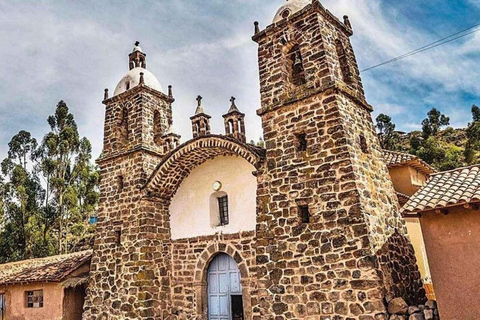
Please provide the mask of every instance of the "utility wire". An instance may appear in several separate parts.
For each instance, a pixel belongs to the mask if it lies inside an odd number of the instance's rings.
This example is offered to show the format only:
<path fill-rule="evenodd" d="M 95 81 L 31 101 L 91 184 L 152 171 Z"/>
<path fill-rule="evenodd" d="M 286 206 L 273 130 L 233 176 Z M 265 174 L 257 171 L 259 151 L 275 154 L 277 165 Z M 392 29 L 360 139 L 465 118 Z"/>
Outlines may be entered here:
<path fill-rule="evenodd" d="M 437 47 L 453 41 L 466 36 L 475 32 L 480 31 L 480 23 L 477 24 L 448 36 L 431 43 L 424 46 L 402 55 L 381 63 L 365 69 L 360 72 L 365 72 L 379 67 L 411 56 Z M 470 30 L 473 31 L 466 32 Z"/>

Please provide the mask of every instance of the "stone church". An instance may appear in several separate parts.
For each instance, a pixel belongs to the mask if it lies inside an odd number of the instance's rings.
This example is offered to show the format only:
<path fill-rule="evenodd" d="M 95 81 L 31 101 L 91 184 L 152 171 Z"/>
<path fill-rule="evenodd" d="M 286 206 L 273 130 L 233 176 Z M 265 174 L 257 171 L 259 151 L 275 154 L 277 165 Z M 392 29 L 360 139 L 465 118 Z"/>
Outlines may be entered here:
<path fill-rule="evenodd" d="M 246 143 L 244 116 L 232 97 L 230 109 L 224 114 L 225 134 L 211 133 L 207 108 L 198 96 L 195 114 L 191 117 L 193 138 L 182 144 L 172 129 L 172 110 L 175 100 L 170 85 L 165 91 L 147 67 L 146 55 L 137 43 L 129 57 L 129 71 L 120 81 L 112 96 L 106 89 L 103 103 L 106 108 L 103 152 L 98 162 L 102 175 L 99 217 L 83 319 L 207 319 L 211 320 L 358 319 L 366 320 L 387 319 L 386 301 L 400 296 L 411 305 L 423 304 L 426 300 L 415 258 L 399 208 L 398 200 L 387 170 L 371 116 L 372 108 L 365 100 L 360 74 L 350 40 L 353 31 L 347 16 L 341 21 L 324 8 L 318 0 L 287 0 L 274 17 L 273 23 L 262 30 L 256 22 L 252 40 L 257 43 L 261 93 L 261 107 L 256 113 L 261 117 L 265 144 L 264 148 Z"/>

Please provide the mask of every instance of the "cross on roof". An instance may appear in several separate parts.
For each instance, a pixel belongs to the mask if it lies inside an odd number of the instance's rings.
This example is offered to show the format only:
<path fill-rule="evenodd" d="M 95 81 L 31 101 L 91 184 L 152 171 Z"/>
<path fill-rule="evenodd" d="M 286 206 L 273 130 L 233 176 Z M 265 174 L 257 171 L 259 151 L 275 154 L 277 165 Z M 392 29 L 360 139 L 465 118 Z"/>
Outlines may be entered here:
<path fill-rule="evenodd" d="M 203 99 L 199 94 L 196 99 L 198 103 L 198 106 L 201 106 L 202 99 Z"/>
<path fill-rule="evenodd" d="M 235 103 L 236 98 L 232 96 L 230 100 L 230 101 L 232 104 L 233 106 Z"/>

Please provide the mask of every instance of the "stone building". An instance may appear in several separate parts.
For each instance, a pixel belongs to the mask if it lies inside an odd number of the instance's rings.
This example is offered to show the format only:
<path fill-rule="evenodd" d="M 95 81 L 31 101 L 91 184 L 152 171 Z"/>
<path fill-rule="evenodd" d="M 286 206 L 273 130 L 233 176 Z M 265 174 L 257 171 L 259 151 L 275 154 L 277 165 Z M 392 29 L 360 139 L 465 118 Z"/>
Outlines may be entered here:
<path fill-rule="evenodd" d="M 120 81 L 111 97 L 106 89 L 104 103 L 106 107 L 103 154 L 98 161 L 102 175 L 100 211 L 83 319 L 326 319 L 384 319 L 388 316 L 385 303 L 398 296 L 415 305 L 425 302 L 425 296 L 411 243 L 406 235 L 406 228 L 371 118 L 372 108 L 365 100 L 359 71 L 350 41 L 353 31 L 347 16 L 341 22 L 316 0 L 289 0 L 276 14 L 272 24 L 262 30 L 256 22 L 253 40 L 257 43 L 261 93 L 261 107 L 257 112 L 262 120 L 265 148 L 246 144 L 244 116 L 233 99 L 225 117 L 225 135 L 211 134 L 210 117 L 199 95 L 192 123 L 193 139 L 179 145 L 179 136 L 172 131 L 172 108 L 174 99 L 171 86 L 165 94 L 156 77 L 146 69 L 146 55 L 137 44 L 129 57 L 129 71 Z"/>

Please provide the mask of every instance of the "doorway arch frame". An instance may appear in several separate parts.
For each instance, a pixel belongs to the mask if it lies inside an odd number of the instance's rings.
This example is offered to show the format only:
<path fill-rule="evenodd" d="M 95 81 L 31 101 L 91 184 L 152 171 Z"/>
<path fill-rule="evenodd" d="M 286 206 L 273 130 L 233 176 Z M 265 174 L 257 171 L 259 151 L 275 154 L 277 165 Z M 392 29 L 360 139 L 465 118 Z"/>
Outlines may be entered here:
<path fill-rule="evenodd" d="M 251 281 L 246 261 L 239 251 L 232 245 L 223 243 L 216 243 L 210 245 L 201 253 L 196 265 L 194 286 L 196 299 L 196 305 L 197 315 L 201 315 L 201 319 L 208 320 L 208 285 L 207 280 L 208 272 L 208 268 L 213 259 L 222 253 L 230 256 L 237 264 L 241 276 L 242 294 L 244 317 L 245 320 L 252 320 L 252 314 L 250 290 Z"/>

